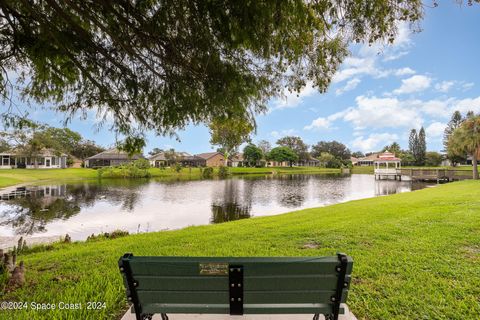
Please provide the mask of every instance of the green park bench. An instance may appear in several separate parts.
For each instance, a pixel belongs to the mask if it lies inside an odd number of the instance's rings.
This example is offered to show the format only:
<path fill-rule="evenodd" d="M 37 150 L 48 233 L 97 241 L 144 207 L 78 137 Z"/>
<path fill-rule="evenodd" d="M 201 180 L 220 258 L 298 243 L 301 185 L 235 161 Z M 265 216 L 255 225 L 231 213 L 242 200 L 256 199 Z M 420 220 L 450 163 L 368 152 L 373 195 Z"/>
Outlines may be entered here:
<path fill-rule="evenodd" d="M 165 257 L 137 256 L 127 253 L 118 262 L 124 281 L 128 300 L 132 303 L 137 320 L 151 319 L 154 314 L 161 314 L 162 320 L 168 320 L 167 313 L 210 314 L 228 314 L 232 315 L 255 314 L 312 314 L 314 320 L 319 320 L 319 314 L 324 314 L 326 319 L 337 320 L 339 315 L 345 312 L 343 305 L 346 301 L 350 283 L 353 264 L 352 258 L 343 254 L 325 257 L 251 257 L 247 258 L 209 257 Z"/>

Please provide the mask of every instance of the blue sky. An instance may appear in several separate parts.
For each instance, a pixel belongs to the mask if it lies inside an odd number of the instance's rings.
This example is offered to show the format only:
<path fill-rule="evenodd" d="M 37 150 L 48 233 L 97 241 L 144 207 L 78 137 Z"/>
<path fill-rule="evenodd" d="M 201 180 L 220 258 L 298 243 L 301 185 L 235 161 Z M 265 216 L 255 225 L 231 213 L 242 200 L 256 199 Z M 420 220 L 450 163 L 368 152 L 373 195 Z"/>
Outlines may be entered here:
<path fill-rule="evenodd" d="M 394 45 L 356 45 L 351 48 L 351 53 L 335 76 L 327 93 L 323 94 L 308 86 L 298 95 L 292 94 L 269 102 L 270 111 L 266 114 L 257 116 L 258 130 L 252 141 L 264 139 L 273 143 L 284 135 L 296 135 L 302 137 L 306 143 L 311 145 L 321 140 L 337 140 L 343 142 L 353 151 L 375 151 L 394 141 L 407 149 L 409 131 L 422 125 L 426 128 L 428 149 L 438 151 L 442 149 L 442 136 L 445 126 L 454 110 L 480 112 L 480 72 L 478 63 L 480 58 L 480 6 L 459 6 L 453 1 L 443 1 L 438 8 L 426 8 L 425 18 L 421 24 L 422 32 L 412 34 L 407 25 L 400 25 L 398 37 Z M 203 126 L 191 126 L 179 133 L 180 141 L 149 134 L 145 153 L 154 147 L 175 149 L 194 153 L 207 152 L 214 148 L 210 146 L 208 129 Z M 100 129 L 96 128 L 94 119 L 76 119 L 67 126 L 103 146 L 112 146 L 116 138 L 107 125 Z M 56 126 L 62 126 L 63 116 L 44 108 L 39 108 L 30 114 L 37 120 Z"/>

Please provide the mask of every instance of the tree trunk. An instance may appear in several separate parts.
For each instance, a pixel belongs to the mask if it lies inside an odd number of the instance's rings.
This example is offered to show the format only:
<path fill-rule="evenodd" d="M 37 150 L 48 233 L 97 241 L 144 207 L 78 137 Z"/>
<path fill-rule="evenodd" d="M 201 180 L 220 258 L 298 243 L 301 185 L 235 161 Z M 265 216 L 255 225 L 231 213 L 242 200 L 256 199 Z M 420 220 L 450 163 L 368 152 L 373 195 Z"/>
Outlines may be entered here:
<path fill-rule="evenodd" d="M 473 179 L 477 180 L 479 179 L 477 155 L 479 150 L 478 148 L 473 154 L 472 158 L 473 172 Z"/>

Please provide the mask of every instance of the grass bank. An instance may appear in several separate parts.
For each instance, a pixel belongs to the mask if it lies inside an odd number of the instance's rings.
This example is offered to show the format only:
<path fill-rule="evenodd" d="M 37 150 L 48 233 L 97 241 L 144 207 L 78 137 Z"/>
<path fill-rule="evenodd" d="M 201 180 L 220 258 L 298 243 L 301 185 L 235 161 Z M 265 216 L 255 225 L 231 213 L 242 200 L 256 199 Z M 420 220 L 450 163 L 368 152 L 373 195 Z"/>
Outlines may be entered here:
<path fill-rule="evenodd" d="M 23 183 L 35 183 L 52 181 L 71 180 L 96 179 L 98 178 L 97 170 L 85 168 L 69 168 L 67 169 L 20 169 L 4 170 L 0 171 L 0 188 Z M 233 175 L 248 174 L 285 174 L 330 173 L 338 173 L 340 169 L 333 169 L 313 167 L 295 167 L 291 168 L 275 167 L 273 168 L 229 168 L 229 172 Z M 183 168 L 179 173 L 169 168 L 163 170 L 158 168 L 150 168 L 149 170 L 151 177 L 158 178 L 201 178 L 201 171 L 197 168 Z M 215 173 L 219 172 L 215 169 Z"/>
<path fill-rule="evenodd" d="M 36 311 L 32 310 L 2 311 L 4 319 L 114 319 L 125 311 L 126 303 L 123 285 L 117 267 L 117 259 L 126 251 L 138 255 L 213 256 L 304 256 L 331 255 L 340 250 L 354 257 L 353 281 L 348 303 L 358 319 L 476 319 L 480 313 L 480 184 L 476 181 L 461 181 L 413 192 L 356 201 L 321 208 L 309 209 L 277 216 L 248 219 L 216 225 L 194 227 L 173 231 L 133 235 L 118 239 L 68 244 L 55 244 L 48 251 L 25 254 L 19 258 L 27 263 L 26 287 L 9 293 L 0 299 L 44 303 L 70 302 L 85 305 L 89 301 L 104 301 L 107 308 L 99 310 L 70 310 Z"/>

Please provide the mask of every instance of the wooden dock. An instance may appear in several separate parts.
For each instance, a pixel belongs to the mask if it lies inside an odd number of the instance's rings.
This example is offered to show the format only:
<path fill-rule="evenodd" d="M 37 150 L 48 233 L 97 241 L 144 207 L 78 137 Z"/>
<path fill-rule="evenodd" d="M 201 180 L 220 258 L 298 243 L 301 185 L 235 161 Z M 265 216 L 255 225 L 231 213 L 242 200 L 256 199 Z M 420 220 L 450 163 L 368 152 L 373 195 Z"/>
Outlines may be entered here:
<path fill-rule="evenodd" d="M 472 172 L 467 170 L 449 169 L 403 169 L 397 169 L 398 174 L 403 177 L 408 177 L 414 181 L 428 181 L 445 182 L 472 179 Z"/>

